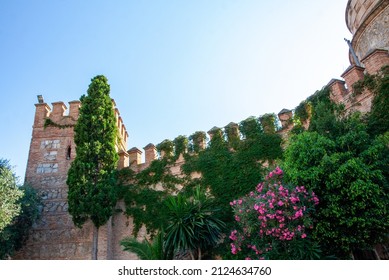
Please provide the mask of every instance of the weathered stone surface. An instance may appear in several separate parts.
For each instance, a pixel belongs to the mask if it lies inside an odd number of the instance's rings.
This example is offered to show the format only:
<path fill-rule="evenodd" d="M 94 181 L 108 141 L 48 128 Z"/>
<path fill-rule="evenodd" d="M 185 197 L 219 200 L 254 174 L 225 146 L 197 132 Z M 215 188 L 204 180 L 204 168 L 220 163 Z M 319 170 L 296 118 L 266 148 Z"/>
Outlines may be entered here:
<path fill-rule="evenodd" d="M 382 49 L 389 50 L 389 4 L 377 17 L 373 19 L 371 23 L 367 25 L 355 43 L 355 50 L 357 54 L 360 59 L 364 58 L 368 53 L 376 49 Z"/>
<path fill-rule="evenodd" d="M 52 163 L 54 164 L 48 163 L 47 163 L 38 164 L 38 165 L 36 173 L 53 173 L 58 172 L 58 163 Z"/>
<path fill-rule="evenodd" d="M 43 154 L 45 160 L 50 161 L 55 160 L 57 156 L 57 151 L 51 151 L 49 152 L 45 152 L 44 155 Z"/>
<path fill-rule="evenodd" d="M 41 143 L 40 148 L 43 149 L 59 149 L 60 147 L 60 140 L 56 139 L 57 140 L 45 140 L 41 141 Z"/>
<path fill-rule="evenodd" d="M 363 22 L 376 6 L 380 0 L 350 0 L 346 8 L 346 23 L 351 33 L 355 34 L 355 33 L 360 27 Z"/>
<path fill-rule="evenodd" d="M 346 22 L 349 29 L 353 36 L 352 45 L 359 59 L 360 60 L 364 58 L 369 52 L 375 49 L 382 49 L 389 50 L 389 0 L 349 0 L 346 10 Z"/>

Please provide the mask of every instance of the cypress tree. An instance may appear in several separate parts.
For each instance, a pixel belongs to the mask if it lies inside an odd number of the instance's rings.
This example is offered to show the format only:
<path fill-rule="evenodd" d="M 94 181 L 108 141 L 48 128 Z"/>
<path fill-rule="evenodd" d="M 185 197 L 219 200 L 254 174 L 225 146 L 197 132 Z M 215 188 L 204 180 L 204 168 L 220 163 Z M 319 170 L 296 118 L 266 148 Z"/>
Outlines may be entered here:
<path fill-rule="evenodd" d="M 74 128 L 75 135 L 74 138 L 76 146 L 76 156 L 69 169 L 67 182 L 69 189 L 68 194 L 69 212 L 72 216 L 73 221 L 75 225 L 81 228 L 88 219 L 92 220 L 94 227 L 93 234 L 92 259 L 97 259 L 98 243 L 98 236 L 99 228 L 107 222 L 113 214 L 113 210 L 116 203 L 116 197 L 114 185 L 115 181 L 114 173 L 117 166 L 118 157 L 116 146 L 118 139 L 118 134 L 115 115 L 112 101 L 110 97 L 110 87 L 106 77 L 99 75 L 92 79 L 86 95 L 80 97 L 81 104 L 79 118 Z"/>

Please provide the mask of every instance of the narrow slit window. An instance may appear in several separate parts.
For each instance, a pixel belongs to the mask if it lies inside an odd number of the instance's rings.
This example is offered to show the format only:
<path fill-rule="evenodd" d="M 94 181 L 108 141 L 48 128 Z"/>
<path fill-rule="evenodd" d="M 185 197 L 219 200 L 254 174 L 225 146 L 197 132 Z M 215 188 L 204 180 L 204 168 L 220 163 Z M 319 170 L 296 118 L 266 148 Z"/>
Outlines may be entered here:
<path fill-rule="evenodd" d="M 67 148 L 66 155 L 66 159 L 69 160 L 70 160 L 71 156 L 71 148 L 70 144 Z"/>

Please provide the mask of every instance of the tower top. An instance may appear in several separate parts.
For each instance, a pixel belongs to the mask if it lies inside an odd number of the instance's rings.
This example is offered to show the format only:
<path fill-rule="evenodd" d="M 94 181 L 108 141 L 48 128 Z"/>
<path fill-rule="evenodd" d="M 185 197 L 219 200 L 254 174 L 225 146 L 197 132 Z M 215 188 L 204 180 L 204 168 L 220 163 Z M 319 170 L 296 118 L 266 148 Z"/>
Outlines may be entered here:
<path fill-rule="evenodd" d="M 352 55 L 351 50 L 349 54 L 351 64 L 359 65 L 355 60 L 355 56 L 361 61 L 371 52 L 377 49 L 389 50 L 389 23 L 388 19 L 389 11 L 389 0 L 349 0 L 346 7 L 345 16 L 346 24 L 353 36 L 350 48 L 355 51 L 355 55 Z"/>

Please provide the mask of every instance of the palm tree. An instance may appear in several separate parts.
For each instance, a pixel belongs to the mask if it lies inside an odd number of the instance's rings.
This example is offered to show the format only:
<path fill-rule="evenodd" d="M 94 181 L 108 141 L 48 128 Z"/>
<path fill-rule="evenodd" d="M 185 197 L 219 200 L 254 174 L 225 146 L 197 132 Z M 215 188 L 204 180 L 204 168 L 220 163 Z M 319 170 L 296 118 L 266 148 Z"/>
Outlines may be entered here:
<path fill-rule="evenodd" d="M 200 260 L 202 256 L 202 251 L 206 250 L 214 246 L 220 241 L 223 229 L 226 225 L 215 215 L 218 211 L 214 206 L 213 199 L 208 196 L 202 191 L 200 187 L 196 187 L 193 197 L 189 197 L 181 194 L 167 199 L 166 204 L 169 210 L 168 227 L 166 228 L 165 245 L 166 250 L 172 254 L 182 250 L 187 251 L 193 260 L 195 252 Z"/>
<path fill-rule="evenodd" d="M 163 235 L 165 234 L 161 230 L 155 237 L 151 243 L 146 238 L 142 241 L 138 241 L 135 237 L 128 237 L 122 240 L 120 243 L 124 248 L 123 250 L 135 253 L 141 260 L 162 260 L 169 259 L 165 252 L 163 244 Z"/>

